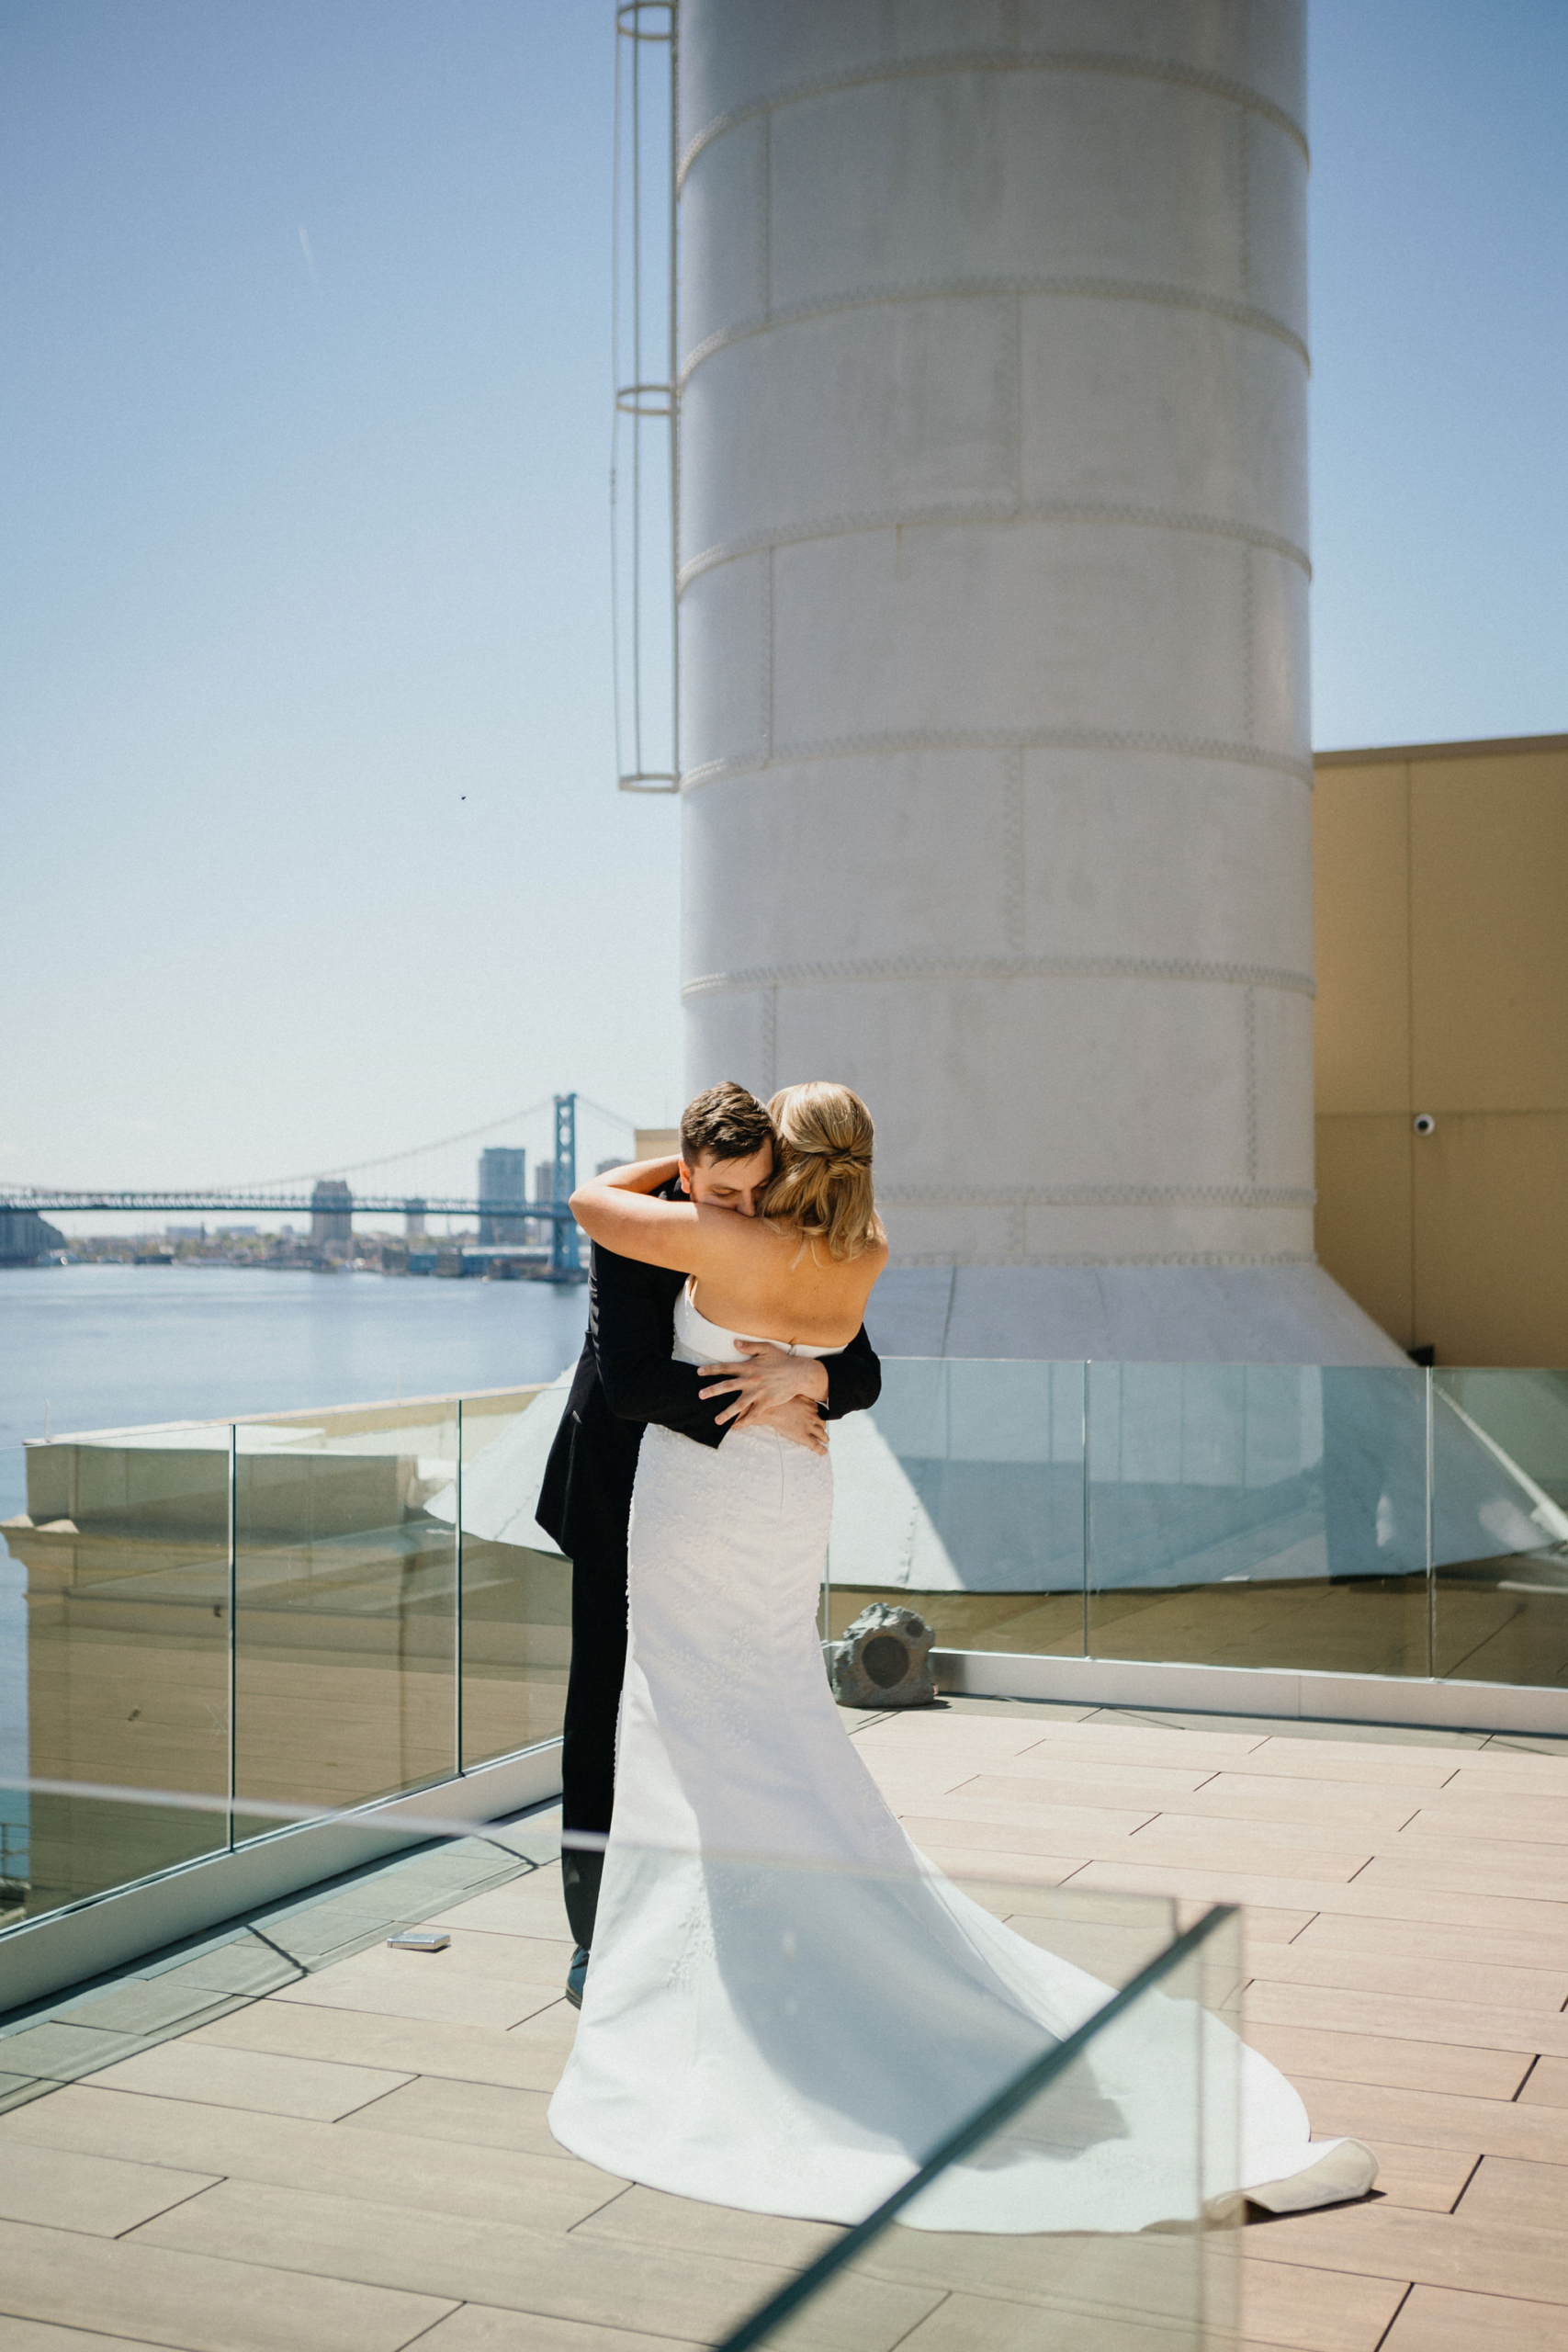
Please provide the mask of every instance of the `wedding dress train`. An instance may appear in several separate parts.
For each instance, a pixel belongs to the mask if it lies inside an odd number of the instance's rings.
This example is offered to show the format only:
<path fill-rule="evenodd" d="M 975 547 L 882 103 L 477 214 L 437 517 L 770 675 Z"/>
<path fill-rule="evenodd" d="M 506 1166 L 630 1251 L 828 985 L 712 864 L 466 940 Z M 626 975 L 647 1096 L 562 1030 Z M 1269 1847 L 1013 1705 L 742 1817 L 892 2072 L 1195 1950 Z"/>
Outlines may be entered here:
<path fill-rule="evenodd" d="M 630 1645 L 621 1709 L 615 1811 L 576 2043 L 548 2111 L 558 2142 L 610 2173 L 695 2199 L 807 2220 L 856 2222 L 908 2178 L 944 2135 L 1109 1998 L 1111 1988 L 999 1923 L 918 1854 L 847 1736 L 823 1672 L 817 1611 L 833 1496 L 829 1462 L 764 1430 L 734 1429 L 716 1450 L 650 1425 L 638 1459 L 629 1552 Z M 912 2200 L 901 2218 L 914 2226 L 982 2232 L 1130 2231 L 1191 2217 L 1201 2128 L 1207 2199 L 1257 2188 L 1279 2211 L 1336 2200 L 1370 2188 L 1376 2161 L 1355 2142 L 1313 2143 L 1303 2101 L 1280 2075 L 1192 2001 L 1156 1993 L 1139 2002 L 1036 2108 Z M 676 1356 L 695 1364 L 737 1360 L 736 1338 L 702 1317 L 685 1293 L 676 1306 Z M 1240 2144 L 1224 2091 L 1241 2069 Z"/>

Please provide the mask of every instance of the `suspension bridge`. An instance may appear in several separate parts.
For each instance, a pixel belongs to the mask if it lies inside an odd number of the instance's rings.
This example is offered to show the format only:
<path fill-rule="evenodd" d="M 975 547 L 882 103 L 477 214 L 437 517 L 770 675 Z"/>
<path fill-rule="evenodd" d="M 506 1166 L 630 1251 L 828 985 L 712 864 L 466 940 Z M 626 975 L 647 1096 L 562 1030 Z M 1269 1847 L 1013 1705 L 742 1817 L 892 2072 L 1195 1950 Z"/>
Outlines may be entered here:
<path fill-rule="evenodd" d="M 570 1282 L 583 1278 L 580 1231 L 568 1204 L 577 1181 L 577 1093 L 571 1092 L 542 1100 L 499 1121 L 399 1153 L 314 1176 L 293 1177 L 260 1185 L 193 1184 L 151 1190 L 0 1184 L 0 1219 L 48 1216 L 50 1212 L 157 1216 L 181 1212 L 308 1216 L 317 1238 L 347 1238 L 355 1216 L 402 1216 L 411 1233 L 420 1231 L 426 1216 L 479 1220 L 480 1227 L 548 1224 L 550 1231 L 548 1278 Z M 468 1143 L 553 1108 L 550 1195 L 527 1201 L 513 1192 L 502 1196 L 355 1189 L 347 1179 Z M 596 1103 L 588 1105 L 603 1118 L 630 1131 L 633 1123 Z M 34 1252 L 0 1250 L 0 1257 Z"/>

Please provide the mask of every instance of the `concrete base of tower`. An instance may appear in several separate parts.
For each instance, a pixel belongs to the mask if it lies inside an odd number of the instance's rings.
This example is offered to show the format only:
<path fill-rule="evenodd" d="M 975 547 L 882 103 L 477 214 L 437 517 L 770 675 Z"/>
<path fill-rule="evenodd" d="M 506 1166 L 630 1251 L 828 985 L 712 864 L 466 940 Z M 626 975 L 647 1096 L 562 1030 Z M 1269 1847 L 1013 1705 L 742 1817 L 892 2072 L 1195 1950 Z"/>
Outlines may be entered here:
<path fill-rule="evenodd" d="M 1029 1360 L 1408 1365 L 1408 1356 L 1315 1262 L 1279 1265 L 1174 1264 L 892 1266 L 878 1283 L 866 1320 L 874 1343 L 885 1355 Z"/>

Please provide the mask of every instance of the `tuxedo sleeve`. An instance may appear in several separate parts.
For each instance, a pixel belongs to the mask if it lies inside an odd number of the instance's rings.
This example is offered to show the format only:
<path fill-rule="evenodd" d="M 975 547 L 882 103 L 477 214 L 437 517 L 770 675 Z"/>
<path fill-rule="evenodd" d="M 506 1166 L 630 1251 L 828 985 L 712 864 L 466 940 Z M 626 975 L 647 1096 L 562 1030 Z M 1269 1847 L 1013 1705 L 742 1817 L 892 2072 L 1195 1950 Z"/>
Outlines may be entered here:
<path fill-rule="evenodd" d="M 826 1360 L 829 1378 L 829 1392 L 824 1418 L 832 1420 L 869 1408 L 876 1402 L 881 1389 L 881 1364 L 863 1325 L 852 1342 L 839 1354 Z"/>
<path fill-rule="evenodd" d="M 604 1398 L 617 1419 L 663 1425 L 708 1446 L 719 1446 L 728 1428 L 716 1418 L 729 1399 L 721 1396 L 704 1403 L 698 1393 L 703 1382 L 696 1367 L 673 1360 L 671 1313 L 650 1268 L 595 1247 L 593 1257 L 590 1335 Z"/>

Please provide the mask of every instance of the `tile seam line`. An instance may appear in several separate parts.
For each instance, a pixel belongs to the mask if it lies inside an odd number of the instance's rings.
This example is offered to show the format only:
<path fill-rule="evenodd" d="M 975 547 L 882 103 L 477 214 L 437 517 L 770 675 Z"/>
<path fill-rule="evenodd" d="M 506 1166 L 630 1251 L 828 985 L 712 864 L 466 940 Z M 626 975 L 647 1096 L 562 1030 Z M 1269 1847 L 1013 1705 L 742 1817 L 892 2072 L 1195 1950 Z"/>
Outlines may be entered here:
<path fill-rule="evenodd" d="M 108 2342 L 126 2346 L 126 2352 L 185 2352 L 185 2347 L 170 2346 L 150 2337 L 126 2335 L 106 2325 L 96 2325 L 90 2330 L 76 2330 L 73 2322 L 39 2318 L 35 2313 L 18 2311 L 0 2301 L 0 2318 L 12 2319 L 31 2326 L 49 2326 L 73 2333 L 91 2333 Z M 392 2347 L 392 2352 L 407 2352 L 406 2346 Z M 24 2226 L 48 2227 L 48 2224 L 20 2224 Z M 94 2242 L 101 2244 L 116 2243 L 100 2239 Z M 442 2313 L 442 2322 L 452 2313 Z"/>
<path fill-rule="evenodd" d="M 1522 2094 L 1536 2068 L 1540 2063 L 1540 2053 L 1538 2052 L 1531 2056 L 1530 2061 L 1514 2091 L 1506 2104 L 1515 2105 L 1520 2102 Z"/>
<path fill-rule="evenodd" d="M 414 2352 L 414 2347 L 425 2340 L 439 2327 L 463 2309 L 468 2307 L 471 2299 L 464 2298 L 451 2303 L 448 2310 L 440 2313 L 395 2347 L 390 2347 L 390 2352 Z"/>
<path fill-rule="evenodd" d="M 573 2327 L 602 2327 L 602 2323 L 563 2319 L 558 2313 L 539 2311 L 530 2306 L 509 2306 L 485 2301 L 481 2296 L 466 2296 L 452 2304 L 452 2310 L 434 2322 L 416 2337 L 396 2348 L 396 2352 L 414 2352 L 414 2347 L 457 2311 L 468 2309 L 496 2313 L 506 2318 L 538 2318 Z M 698 2340 L 687 2335 L 674 2336 L 661 2328 L 639 2322 L 637 2331 L 618 2331 L 612 2325 L 609 2332 L 627 2332 L 672 2347 L 671 2352 L 707 2352 Z M 164 2346 L 149 2346 L 149 2352 L 164 2352 Z"/>
<path fill-rule="evenodd" d="M 1359 2279 L 1379 2279 L 1405 2288 L 1405 2298 L 1418 2286 L 1435 2293 L 1487 2296 L 1492 2300 L 1527 2302 L 1543 2311 L 1565 2309 L 1561 2298 L 1515 2289 L 1508 2292 L 1457 2284 L 1450 2278 L 1422 2276 L 1411 2280 L 1407 2274 L 1383 2268 L 1354 2268 L 1342 2261 L 1314 2260 L 1300 2253 L 1293 2257 L 1284 2253 L 1275 2256 L 1255 2252 L 1226 2258 L 1290 2264 L 1292 2260 L 1319 2274 Z M 1441 2213 L 1433 2214 L 1427 2208 L 1426 2218 L 1435 2221 L 1455 2217 Z M 1390 2211 L 1418 2214 L 1423 2209 L 1391 2207 Z M 1290 2346 L 1270 2346 L 1270 2352 L 1290 2352 Z M 1388 2345 L 1388 2331 L 1379 2340 L 1379 2347 Z M 1562 2233 L 1541 2232 L 1540 2235 L 1557 2237 Z"/>
<path fill-rule="evenodd" d="M 141 2229 L 208 2194 L 215 2188 L 225 2185 L 234 2175 L 218 2174 L 208 2177 L 200 2188 L 171 2199 L 170 2203 L 119 2232 L 100 2240 L 104 2244 L 114 2245 L 128 2242 Z M 175 2169 L 171 2166 L 161 2166 L 146 2159 L 116 2158 L 111 2161 L 134 2163 L 145 2169 Z M 89 2153 L 82 2151 L 63 2151 L 72 2154 Z"/>
<path fill-rule="evenodd" d="M 770 526 L 731 541 L 716 543 L 687 560 L 675 576 L 678 600 L 694 582 L 726 565 L 762 552 L 853 536 L 978 526 L 998 526 L 1032 524 L 1089 525 L 1175 531 L 1225 540 L 1274 554 L 1299 566 L 1310 583 L 1314 570 L 1306 550 L 1284 536 L 1228 518 L 1171 509 L 1077 500 L 1016 500 L 1005 495 L 994 501 L 969 501 L 901 510 L 887 508 L 818 517 L 799 525 Z"/>
<path fill-rule="evenodd" d="M 434 2301 L 449 2300 L 440 2289 L 394 2285 L 382 2278 L 329 2269 L 307 2267 L 300 2264 L 256 2255 L 220 2253 L 147 2240 L 149 2250 L 197 2260 L 276 2270 L 290 2276 L 364 2288 L 371 2292 L 404 2294 Z M 684 2247 L 679 2250 L 682 2259 L 698 2265 L 734 2263 L 765 2275 L 780 2268 L 776 2257 Z M 357 2206 L 372 2201 L 331 2190 L 299 2190 L 234 2176 L 219 2186 L 231 2186 L 243 2193 L 252 2189 L 273 2190 L 284 2197 L 304 2197 Z M 534 2245 L 570 2239 L 571 2231 L 548 2232 L 527 2221 L 480 2221 L 473 2226 L 525 2236 Z M 9 2227 L 38 2227 L 105 2246 L 131 2243 L 131 2236 L 110 2240 L 53 2223 L 12 2222 Z M 423 2222 L 451 2221 L 453 2215 L 386 2199 L 379 2210 L 407 2214 Z M 605 2240 L 601 2243 L 648 2254 L 666 2251 L 643 2238 Z M 540 2313 L 529 2303 L 483 2305 L 513 2314 L 559 2318 L 563 2314 Z M 692 2346 L 691 2338 L 667 2337 L 671 2344 Z M 151 2229 L 158 2217 L 152 2217 L 137 2229 Z M 591 2245 L 594 2241 L 586 2238 L 579 2243 Z M 613 2327 L 617 2323 L 593 2323 Z M 8 2225 L 0 2218 L 0 2230 Z M 661 2333 L 644 2328 L 644 2334 Z"/>
<path fill-rule="evenodd" d="M 1248 332 L 1266 335 L 1290 350 L 1311 376 L 1310 347 L 1288 322 L 1261 309 L 1197 288 L 1146 280 L 1068 273 L 1035 277 L 1015 273 L 990 278 L 956 277 L 851 289 L 745 316 L 728 326 L 716 328 L 693 347 L 679 368 L 675 389 L 678 401 L 697 371 L 719 353 L 761 335 L 825 317 L 892 305 L 1005 298 L 1121 300 L 1201 312 Z"/>
<path fill-rule="evenodd" d="M 570 2224 L 562 2234 L 570 2240 L 588 2222 L 601 2219 L 617 2204 L 625 2199 L 637 2184 L 629 2180 L 620 2184 L 599 2204 Z"/>
<path fill-rule="evenodd" d="M 1381 2333 L 1372 2352 L 1382 2352 L 1401 2314 L 1414 2291 L 1415 2280 L 1406 2282 L 1398 2302 L 1386 2325 Z"/>
<path fill-rule="evenodd" d="M 680 153 L 674 176 L 677 198 L 698 157 L 726 133 L 779 109 L 850 89 L 976 73 L 1099 74 L 1111 78 L 1155 81 L 1229 101 L 1272 122 L 1291 138 L 1310 167 L 1310 147 L 1303 127 L 1288 110 L 1242 81 L 1173 59 L 1144 59 L 1113 51 L 1028 50 L 1014 47 L 958 50 L 899 61 L 884 60 L 859 69 L 793 83 L 716 114 L 691 136 Z"/>
<path fill-rule="evenodd" d="M 1457 2213 L 1467 2191 L 1472 2184 L 1485 2159 L 1484 2153 L 1477 2155 L 1456 2197 L 1448 2211 L 1450 2215 Z"/>
<path fill-rule="evenodd" d="M 1253 2018 L 1251 2022 L 1278 2032 L 1328 2032 L 1359 2040 L 1388 2041 L 1431 2051 L 1484 2057 L 1528 2058 L 1532 2067 L 1540 2058 L 1527 2041 L 1433 2041 L 1428 2034 L 1397 2031 L 1386 2027 L 1370 2028 L 1329 2025 L 1309 2018 Z M 1300 1990 L 1338 1997 L 1360 1988 L 1335 1986 L 1301 1986 L 1291 1980 L 1266 1978 L 1257 1980 L 1263 1985 L 1277 1985 L 1289 1992 Z M 1416 2001 L 1429 1996 L 1397 1994 L 1374 1994 L 1362 1996 L 1397 2002 Z M 1531 2013 L 1507 2012 L 1514 2016 L 1523 2015 L 1528 2022 Z M 1453 2007 L 1480 2006 L 1453 2003 Z"/>
<path fill-rule="evenodd" d="M 935 2319 L 943 2308 L 952 2302 L 956 2290 L 951 2287 L 936 2289 L 928 2280 L 924 2285 L 924 2291 L 936 2293 L 936 2300 L 928 2311 L 911 2318 L 908 2326 L 899 2331 L 897 2336 L 889 2339 L 886 2352 L 898 2352 L 898 2347 L 908 2343 L 918 2331 Z"/>

